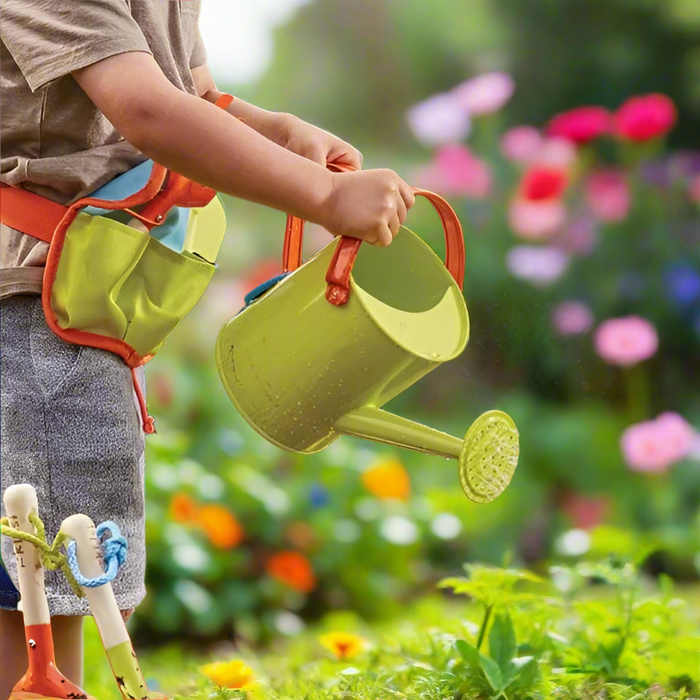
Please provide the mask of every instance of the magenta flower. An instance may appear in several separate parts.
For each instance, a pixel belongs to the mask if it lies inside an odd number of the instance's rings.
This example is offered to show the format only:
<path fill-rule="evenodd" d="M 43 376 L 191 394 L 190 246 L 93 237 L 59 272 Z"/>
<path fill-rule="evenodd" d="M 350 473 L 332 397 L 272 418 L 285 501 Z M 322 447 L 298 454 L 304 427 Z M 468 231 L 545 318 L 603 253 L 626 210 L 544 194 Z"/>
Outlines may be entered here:
<path fill-rule="evenodd" d="M 442 93 L 433 96 L 415 105 L 408 110 L 406 117 L 409 126 L 417 140 L 428 146 L 432 146 L 460 142 L 469 134 L 471 125 L 469 114 L 461 106 L 454 94 L 450 93 Z"/>
<path fill-rule="evenodd" d="M 510 129 L 503 134 L 500 142 L 502 151 L 505 157 L 512 161 L 520 163 L 528 163 L 532 161 L 540 150 L 544 139 L 537 128 L 530 126 L 517 126 Z"/>
<path fill-rule="evenodd" d="M 514 81 L 508 74 L 500 72 L 492 72 L 479 75 L 462 83 L 454 88 L 453 92 L 463 109 L 473 116 L 490 114 L 500 110 L 510 99 L 515 89 Z"/>
<path fill-rule="evenodd" d="M 514 233 L 521 238 L 528 240 L 543 240 L 549 238 L 565 224 L 567 214 L 565 206 L 561 200 L 556 198 L 532 201 L 517 196 L 510 202 L 508 216 L 509 224 Z"/>
<path fill-rule="evenodd" d="M 614 129 L 617 135 L 634 142 L 645 142 L 663 136 L 673 128 L 677 119 L 677 109 L 674 103 L 668 96 L 658 93 L 630 97 L 617 111 L 614 115 Z"/>
<path fill-rule="evenodd" d="M 553 247 L 520 245 L 513 248 L 506 255 L 506 267 L 515 277 L 532 283 L 537 286 L 546 286 L 557 280 L 567 269 L 569 262 L 569 256 L 559 249 Z"/>
<path fill-rule="evenodd" d="M 658 348 L 658 337 L 655 327 L 647 320 L 638 316 L 630 316 L 618 318 L 612 318 L 605 321 L 598 326 L 594 337 L 595 348 L 600 357 L 610 364 L 621 366 L 632 366 L 653 356 Z"/>
<path fill-rule="evenodd" d="M 592 312 L 589 306 L 581 301 L 572 300 L 560 303 L 553 311 L 552 319 L 553 325 L 557 333 L 563 336 L 584 334 L 592 327 L 594 320 Z"/>
<path fill-rule="evenodd" d="M 627 216 L 630 208 L 631 198 L 630 188 L 627 180 L 623 173 L 614 170 L 593 172 L 586 180 L 585 187 L 586 200 L 592 212 L 599 220 L 607 222 L 619 222 L 624 220 Z"/>
<path fill-rule="evenodd" d="M 598 138 L 609 132 L 611 120 L 610 114 L 605 108 L 596 106 L 581 106 L 563 113 L 555 115 L 550 122 L 547 128 L 547 135 L 565 138 L 578 144 L 585 144 Z"/>
<path fill-rule="evenodd" d="M 625 460 L 632 470 L 644 472 L 664 472 L 674 464 L 690 454 L 696 433 L 683 417 L 676 413 L 667 412 L 660 415 L 656 419 L 635 424 L 626 429 L 621 438 L 621 447 Z"/>

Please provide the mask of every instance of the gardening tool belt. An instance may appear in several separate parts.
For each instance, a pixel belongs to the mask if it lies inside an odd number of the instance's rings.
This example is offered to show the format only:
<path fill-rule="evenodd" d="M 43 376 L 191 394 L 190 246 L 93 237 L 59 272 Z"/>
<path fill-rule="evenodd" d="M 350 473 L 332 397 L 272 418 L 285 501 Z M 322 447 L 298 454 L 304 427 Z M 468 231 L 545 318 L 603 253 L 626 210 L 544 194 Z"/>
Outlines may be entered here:
<path fill-rule="evenodd" d="M 2 186 L 0 218 L 3 224 L 48 243 L 49 249 L 43 280 L 42 303 L 47 323 L 54 333 L 68 342 L 100 348 L 118 354 L 132 370 L 145 433 L 154 433 L 153 419 L 148 416 L 143 395 L 134 370 L 149 361 L 159 350 L 163 342 L 200 299 L 215 270 L 215 261 L 224 235 L 226 222 L 223 207 L 214 190 L 198 185 L 150 160 L 117 177 L 92 194 L 66 207 L 25 190 Z"/>

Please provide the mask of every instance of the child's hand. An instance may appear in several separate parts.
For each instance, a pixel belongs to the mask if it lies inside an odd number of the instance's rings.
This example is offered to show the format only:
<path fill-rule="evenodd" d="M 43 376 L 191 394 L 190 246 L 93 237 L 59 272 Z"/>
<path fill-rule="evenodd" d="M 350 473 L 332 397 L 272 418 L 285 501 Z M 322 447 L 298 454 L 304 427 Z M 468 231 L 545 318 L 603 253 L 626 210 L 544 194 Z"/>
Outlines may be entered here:
<path fill-rule="evenodd" d="M 381 247 L 390 245 L 407 215 L 407 211 L 415 204 L 415 197 L 409 185 L 391 170 L 380 169 L 374 170 L 333 174 L 333 188 L 320 217 L 320 223 L 333 234 L 353 237 Z"/>
<path fill-rule="evenodd" d="M 278 114 L 273 118 L 278 132 L 277 138 L 271 137 L 288 150 L 311 160 L 325 167 L 327 163 L 332 162 L 347 165 L 357 170 L 361 170 L 363 157 L 357 149 L 332 134 L 310 124 L 290 114 Z"/>

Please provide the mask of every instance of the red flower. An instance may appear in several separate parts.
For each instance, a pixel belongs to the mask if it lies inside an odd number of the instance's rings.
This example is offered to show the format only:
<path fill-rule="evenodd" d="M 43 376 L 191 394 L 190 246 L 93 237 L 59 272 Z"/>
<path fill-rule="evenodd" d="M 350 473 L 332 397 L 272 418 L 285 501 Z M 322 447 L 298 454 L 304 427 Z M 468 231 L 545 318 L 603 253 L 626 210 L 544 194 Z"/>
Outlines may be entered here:
<path fill-rule="evenodd" d="M 317 579 L 310 562 L 302 554 L 292 551 L 282 551 L 270 557 L 266 564 L 266 570 L 269 575 L 291 588 L 303 593 L 310 593 L 317 586 Z"/>
<path fill-rule="evenodd" d="M 558 198 L 566 188 L 568 179 L 566 174 L 563 170 L 548 167 L 537 166 L 530 168 L 525 174 L 521 186 L 522 195 L 524 199 L 532 201 L 539 201 L 549 199 Z"/>
<path fill-rule="evenodd" d="M 564 494 L 561 506 L 564 513 L 571 519 L 574 528 L 589 530 L 601 524 L 609 514 L 610 506 L 609 500 L 603 496 L 587 496 L 569 491 Z"/>
<path fill-rule="evenodd" d="M 677 111 L 674 103 L 670 98 L 662 94 L 656 93 L 647 95 L 633 97 L 624 102 L 614 115 L 614 127 L 615 133 L 627 140 L 638 142 L 645 142 L 664 135 L 672 129 L 676 121 Z"/>
<path fill-rule="evenodd" d="M 607 109 L 597 106 L 582 106 L 554 116 L 547 127 L 547 135 L 565 138 L 578 144 L 585 144 L 609 132 L 611 118 Z"/>

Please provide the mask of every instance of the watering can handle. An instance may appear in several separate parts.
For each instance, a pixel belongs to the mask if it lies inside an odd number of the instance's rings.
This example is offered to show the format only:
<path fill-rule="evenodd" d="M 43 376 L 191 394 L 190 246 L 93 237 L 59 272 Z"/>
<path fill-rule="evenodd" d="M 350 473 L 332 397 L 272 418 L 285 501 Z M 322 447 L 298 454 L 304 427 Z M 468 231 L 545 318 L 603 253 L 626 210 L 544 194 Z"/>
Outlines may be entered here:
<path fill-rule="evenodd" d="M 463 285 L 465 262 L 465 247 L 462 227 L 452 207 L 440 196 L 427 190 L 412 188 L 416 195 L 424 196 L 433 205 L 441 219 L 446 241 L 446 268 L 462 291 Z M 326 297 L 331 304 L 338 306 L 345 304 L 348 300 L 350 287 L 349 282 L 351 272 L 362 241 L 356 238 L 342 237 L 337 246 L 326 275 L 327 288 Z M 287 220 L 283 253 L 284 272 L 296 270 L 301 264 L 304 220 L 289 216 Z M 351 168 L 337 164 L 329 164 L 330 167 L 341 172 L 353 170 Z"/>

